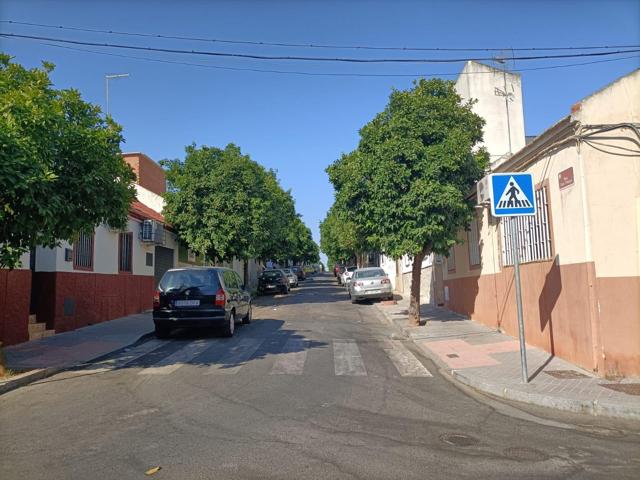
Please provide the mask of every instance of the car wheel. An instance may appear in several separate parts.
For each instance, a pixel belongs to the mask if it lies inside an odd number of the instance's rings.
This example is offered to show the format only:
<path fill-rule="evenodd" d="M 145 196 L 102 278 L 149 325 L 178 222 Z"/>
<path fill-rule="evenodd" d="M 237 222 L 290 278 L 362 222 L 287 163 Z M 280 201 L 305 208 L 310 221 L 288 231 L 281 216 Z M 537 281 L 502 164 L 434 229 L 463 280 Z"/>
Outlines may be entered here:
<path fill-rule="evenodd" d="M 235 311 L 232 311 L 229 316 L 229 318 L 223 330 L 223 336 L 228 337 L 232 337 L 234 333 L 235 329 Z"/>
<path fill-rule="evenodd" d="M 248 311 L 246 316 L 242 318 L 242 324 L 245 325 L 250 324 L 252 319 L 252 306 L 250 303 L 249 306 Z"/>
<path fill-rule="evenodd" d="M 353 304 L 357 304 L 358 302 L 357 298 L 355 297 L 351 297 L 351 303 Z"/>
<path fill-rule="evenodd" d="M 164 326 L 155 325 L 155 334 L 158 339 L 166 339 L 170 337 L 171 332 L 171 328 Z"/>

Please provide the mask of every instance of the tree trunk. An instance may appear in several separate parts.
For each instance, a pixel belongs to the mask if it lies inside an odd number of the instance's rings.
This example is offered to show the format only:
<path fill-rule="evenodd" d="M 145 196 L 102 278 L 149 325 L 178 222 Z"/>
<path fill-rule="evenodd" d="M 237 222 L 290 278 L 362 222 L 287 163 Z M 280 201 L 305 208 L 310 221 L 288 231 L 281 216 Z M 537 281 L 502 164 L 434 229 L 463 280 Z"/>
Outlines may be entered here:
<path fill-rule="evenodd" d="M 426 248 L 414 257 L 412 267 L 412 277 L 410 293 L 410 302 L 408 314 L 409 325 L 416 326 L 420 325 L 420 291 L 422 262 L 428 252 Z"/>
<path fill-rule="evenodd" d="M 245 288 L 248 288 L 249 284 L 249 280 L 248 263 L 248 259 L 244 259 L 243 271 L 244 275 L 244 282 Z"/>

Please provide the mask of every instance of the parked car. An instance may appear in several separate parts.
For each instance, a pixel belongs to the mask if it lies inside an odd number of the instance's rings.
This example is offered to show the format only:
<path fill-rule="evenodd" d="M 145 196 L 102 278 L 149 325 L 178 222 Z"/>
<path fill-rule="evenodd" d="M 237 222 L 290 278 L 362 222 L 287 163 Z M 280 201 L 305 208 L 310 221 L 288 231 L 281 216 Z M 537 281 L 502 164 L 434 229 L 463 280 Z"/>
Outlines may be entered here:
<path fill-rule="evenodd" d="M 295 272 L 299 280 L 304 280 L 306 279 L 306 275 L 303 267 L 299 266 L 295 266 L 291 267 L 291 270 Z"/>
<path fill-rule="evenodd" d="M 363 299 L 393 299 L 393 292 L 391 282 L 384 270 L 378 267 L 370 267 L 355 270 L 352 277 L 348 288 L 351 301 L 354 304 Z"/>
<path fill-rule="evenodd" d="M 297 274 L 293 272 L 293 270 L 289 268 L 284 268 L 286 269 L 280 269 L 284 272 L 287 277 L 289 281 L 289 287 L 292 288 L 296 288 L 299 286 L 299 282 Z"/>
<path fill-rule="evenodd" d="M 216 267 L 191 267 L 170 269 L 163 276 L 154 295 L 153 306 L 153 318 L 156 336 L 160 338 L 167 338 L 175 327 L 221 327 L 225 336 L 234 335 L 236 321 L 241 320 L 244 325 L 250 323 L 252 316 L 252 300 L 239 275 L 231 269 Z"/>
<path fill-rule="evenodd" d="M 346 286 L 344 287 L 348 289 L 349 283 L 353 274 L 357 269 L 357 266 L 349 266 L 351 267 L 346 267 L 344 271 L 341 275 L 341 282 Z"/>
<path fill-rule="evenodd" d="M 258 279 L 258 294 L 275 293 L 280 293 L 285 294 L 289 293 L 289 279 L 283 271 L 279 269 L 275 269 L 271 270 L 266 270 L 262 272 Z"/>

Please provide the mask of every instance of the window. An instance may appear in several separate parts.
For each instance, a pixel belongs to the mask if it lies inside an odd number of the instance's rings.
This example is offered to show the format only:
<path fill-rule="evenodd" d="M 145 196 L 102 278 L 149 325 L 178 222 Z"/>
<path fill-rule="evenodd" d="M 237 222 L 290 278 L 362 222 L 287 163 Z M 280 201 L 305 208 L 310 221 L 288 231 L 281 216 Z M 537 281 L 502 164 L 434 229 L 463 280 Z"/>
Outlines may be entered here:
<path fill-rule="evenodd" d="M 448 271 L 451 272 L 455 271 L 456 269 L 455 249 L 455 245 L 451 246 L 449 250 L 449 254 L 447 259 L 447 263 Z"/>
<path fill-rule="evenodd" d="M 467 239 L 469 255 L 469 263 L 470 267 L 475 267 L 480 266 L 481 262 L 480 248 L 479 237 L 479 224 L 477 219 L 473 219 L 470 225 L 470 229 L 467 233 Z"/>
<path fill-rule="evenodd" d="M 511 234 L 512 228 L 516 228 L 518 239 L 517 250 L 519 254 L 519 262 L 524 263 L 551 259 L 553 254 L 552 250 L 551 229 L 549 218 L 548 191 L 546 186 L 535 190 L 537 211 L 535 216 L 509 217 L 503 217 L 502 222 L 502 257 L 503 265 L 513 265 L 513 248 Z"/>
<path fill-rule="evenodd" d="M 84 233 L 80 233 L 73 246 L 73 265 L 74 269 L 83 270 L 93 270 L 94 239 L 93 232 L 91 235 Z"/>
<path fill-rule="evenodd" d="M 132 259 L 133 237 L 133 232 L 128 232 L 126 233 L 119 233 L 119 258 L 118 271 L 121 272 L 132 273 Z"/>
<path fill-rule="evenodd" d="M 146 252 L 146 260 L 145 265 L 151 267 L 153 266 L 153 253 Z"/>

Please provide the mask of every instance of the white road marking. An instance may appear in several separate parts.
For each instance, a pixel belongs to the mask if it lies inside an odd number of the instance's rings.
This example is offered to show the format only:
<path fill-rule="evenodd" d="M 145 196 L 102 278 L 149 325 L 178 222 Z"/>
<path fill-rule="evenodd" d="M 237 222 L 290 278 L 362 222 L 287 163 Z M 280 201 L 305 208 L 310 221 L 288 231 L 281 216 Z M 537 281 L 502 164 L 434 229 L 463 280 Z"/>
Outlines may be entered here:
<path fill-rule="evenodd" d="M 398 371 L 401 376 L 414 377 L 431 377 L 432 375 L 415 356 L 415 355 L 406 348 L 401 341 L 395 340 L 385 340 L 382 347 Z"/>
<path fill-rule="evenodd" d="M 123 367 L 150 352 L 166 344 L 166 341 L 162 341 L 157 339 L 153 339 L 136 347 L 130 348 L 125 350 L 115 358 L 113 358 L 89 364 L 92 368 L 83 369 L 83 372 L 99 373 L 108 371 Z"/>
<path fill-rule="evenodd" d="M 307 340 L 296 338 L 292 338 L 287 341 L 284 346 L 282 352 L 277 358 L 271 370 L 270 374 L 281 374 L 302 375 L 307 355 L 307 350 L 310 342 Z"/>
<path fill-rule="evenodd" d="M 185 346 L 167 357 L 164 358 L 159 361 L 152 367 L 145 368 L 138 373 L 140 375 L 145 375 L 149 374 L 154 375 L 167 375 L 175 371 L 194 358 L 202 353 L 207 349 L 212 346 L 213 342 L 201 339 L 189 343 Z"/>
<path fill-rule="evenodd" d="M 349 339 L 333 339 L 334 363 L 335 375 L 340 376 L 366 376 L 367 374 L 364 364 L 355 340 Z"/>
<path fill-rule="evenodd" d="M 246 361 L 248 361 L 251 357 L 258 349 L 265 339 L 263 338 L 243 338 L 233 345 L 225 355 L 206 371 L 205 375 L 232 375 L 237 373 Z"/>

